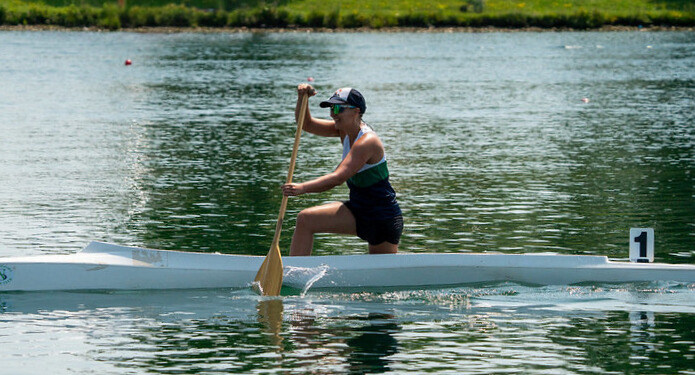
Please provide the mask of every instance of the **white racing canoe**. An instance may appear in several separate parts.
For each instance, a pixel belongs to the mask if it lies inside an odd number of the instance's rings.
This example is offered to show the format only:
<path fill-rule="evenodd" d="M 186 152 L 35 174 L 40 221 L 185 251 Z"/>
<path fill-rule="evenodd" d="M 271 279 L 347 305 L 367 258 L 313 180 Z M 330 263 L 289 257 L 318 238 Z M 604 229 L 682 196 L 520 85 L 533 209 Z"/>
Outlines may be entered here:
<path fill-rule="evenodd" d="M 301 289 L 310 285 L 314 288 L 399 288 L 426 287 L 507 281 L 535 285 L 567 285 L 581 283 L 618 283 L 648 281 L 670 281 L 695 283 L 695 265 L 685 264 L 638 263 L 611 261 L 604 256 L 527 254 L 512 255 L 508 254 L 423 253 L 413 254 L 401 253 L 390 255 L 364 255 L 284 257 L 284 285 Z M 76 254 L 0 258 L 0 291 L 91 290 L 138 290 L 161 289 L 235 288 L 248 288 L 265 257 L 258 256 L 233 255 L 156 250 L 97 242 L 93 242 Z"/>

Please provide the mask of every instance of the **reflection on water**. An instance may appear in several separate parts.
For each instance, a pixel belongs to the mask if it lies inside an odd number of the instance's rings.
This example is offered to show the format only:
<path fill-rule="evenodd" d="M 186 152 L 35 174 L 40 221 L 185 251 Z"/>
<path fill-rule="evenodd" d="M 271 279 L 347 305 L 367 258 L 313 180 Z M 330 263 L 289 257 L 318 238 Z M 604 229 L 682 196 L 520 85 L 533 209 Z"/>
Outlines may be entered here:
<path fill-rule="evenodd" d="M 400 330 L 400 326 L 393 315 L 369 312 L 366 316 L 345 316 L 333 318 L 328 325 L 323 322 L 321 316 L 311 309 L 294 312 L 291 318 L 289 332 L 289 338 L 292 342 L 293 352 L 286 357 L 296 360 L 297 365 L 306 366 L 307 371 L 315 367 L 322 373 L 383 373 L 391 370 L 389 366 L 390 361 L 388 357 L 398 352 L 398 342 L 394 335 Z"/>
<path fill-rule="evenodd" d="M 347 343 L 351 350 L 348 357 L 350 373 L 383 373 L 391 370 L 388 357 L 398 353 L 398 340 L 393 336 L 400 331 L 400 326 L 395 320 L 393 315 L 371 313 L 365 318 L 369 323 L 369 325 L 358 328 L 354 331 L 360 335 L 347 340 Z"/>
<path fill-rule="evenodd" d="M 630 313 L 610 313 L 603 317 L 579 318 L 571 319 L 565 327 L 559 327 L 553 334 L 553 342 L 585 352 L 588 359 L 585 365 L 595 368 L 599 368 L 607 372 L 624 372 L 650 373 L 654 371 L 664 373 L 674 373 L 676 369 L 691 366 L 693 360 L 692 345 L 695 339 L 695 332 L 690 328 L 694 322 L 692 314 L 683 320 L 673 314 L 665 313 L 659 314 L 637 311 Z M 605 345 L 610 342 L 610 348 Z M 670 336 L 675 332 L 675 336 Z"/>
<path fill-rule="evenodd" d="M 304 297 L 264 298 L 247 291 L 226 290 L 113 293 L 13 293 L 0 295 L 0 342 L 3 347 L 0 357 L 10 374 L 20 367 L 13 357 L 19 355 L 29 360 L 28 374 L 46 364 L 64 368 L 91 365 L 107 373 L 147 372 L 164 374 L 176 372 L 245 373 L 281 372 L 286 373 L 370 373 L 440 371 L 481 374 L 507 371 L 604 373 L 609 372 L 669 373 L 693 368 L 693 287 L 640 284 L 617 286 L 551 287 L 535 288 L 505 283 L 443 290 L 351 293 L 310 293 Z M 32 343 L 32 352 L 22 352 L 20 346 Z M 650 298 L 658 298 L 660 304 L 644 304 Z M 50 353 L 46 363 L 32 359 L 42 359 Z M 66 349 L 56 353 L 56 344 Z"/>
<path fill-rule="evenodd" d="M 258 312 L 258 322 L 265 326 L 266 330 L 269 335 L 271 340 L 271 344 L 278 347 L 278 349 L 282 349 L 282 342 L 283 340 L 281 336 L 283 317 L 283 304 L 281 299 L 264 299 L 259 301 L 257 306 Z"/>
<path fill-rule="evenodd" d="M 302 368 L 309 372 L 319 369 L 321 373 L 336 373 L 340 372 L 359 373 L 383 373 L 390 370 L 388 357 L 396 353 L 398 343 L 393 334 L 400 330 L 394 315 L 372 312 L 366 315 L 346 316 L 329 318 L 330 327 L 326 327 L 320 312 L 315 310 L 311 305 L 292 311 L 287 324 L 283 325 L 283 301 L 279 299 L 264 299 L 258 302 L 258 320 L 267 332 L 271 345 L 275 347 L 283 360 L 292 364 L 292 368 L 299 372 Z M 335 321 L 351 323 L 344 327 L 334 324 Z M 356 322 L 365 322 L 368 324 L 355 327 Z"/>

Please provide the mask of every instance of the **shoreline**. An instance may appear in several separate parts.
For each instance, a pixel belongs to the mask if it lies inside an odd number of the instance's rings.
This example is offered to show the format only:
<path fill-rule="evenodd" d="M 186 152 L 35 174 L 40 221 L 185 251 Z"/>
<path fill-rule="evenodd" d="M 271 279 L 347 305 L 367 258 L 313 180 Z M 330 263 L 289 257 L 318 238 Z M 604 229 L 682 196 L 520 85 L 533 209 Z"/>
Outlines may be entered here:
<path fill-rule="evenodd" d="M 95 27 L 77 27 L 73 28 L 51 25 L 0 25 L 0 31 L 27 31 L 31 32 L 48 31 L 73 32 L 118 32 L 152 34 L 201 33 L 501 33 L 524 32 L 659 32 L 680 31 L 691 32 L 695 31 L 695 27 L 668 27 L 656 26 L 644 27 L 622 26 L 605 26 L 593 29 L 549 28 L 528 27 L 524 28 L 476 27 L 431 27 L 427 28 L 407 27 L 361 28 L 295 28 L 291 27 L 285 28 L 275 28 L 221 27 L 217 28 L 207 27 L 154 27 L 124 28 L 113 30 Z"/>

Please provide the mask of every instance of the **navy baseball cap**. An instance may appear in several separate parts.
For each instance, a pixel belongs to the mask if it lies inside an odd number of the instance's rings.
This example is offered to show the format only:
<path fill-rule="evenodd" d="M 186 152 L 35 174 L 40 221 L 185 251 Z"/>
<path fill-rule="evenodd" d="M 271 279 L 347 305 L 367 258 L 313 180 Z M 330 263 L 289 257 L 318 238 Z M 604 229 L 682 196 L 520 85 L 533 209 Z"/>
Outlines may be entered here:
<path fill-rule="evenodd" d="M 323 108 L 329 107 L 336 104 L 346 104 L 354 106 L 360 109 L 360 113 L 363 114 L 366 112 L 366 105 L 365 100 L 361 93 L 356 89 L 347 87 L 338 89 L 328 100 L 320 103 L 320 107 Z"/>

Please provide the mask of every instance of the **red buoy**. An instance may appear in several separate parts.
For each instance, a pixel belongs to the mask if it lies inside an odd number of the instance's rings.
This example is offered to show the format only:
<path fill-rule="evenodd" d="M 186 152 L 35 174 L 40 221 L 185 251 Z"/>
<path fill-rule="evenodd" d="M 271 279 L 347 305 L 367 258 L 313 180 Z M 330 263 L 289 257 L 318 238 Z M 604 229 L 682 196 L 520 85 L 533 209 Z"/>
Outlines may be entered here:
<path fill-rule="evenodd" d="M 126 59 L 128 60 L 125 60 L 125 65 L 127 66 L 132 65 L 132 61 L 130 59 Z"/>

